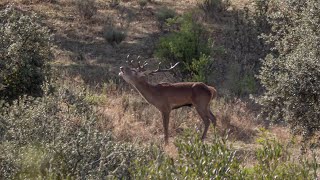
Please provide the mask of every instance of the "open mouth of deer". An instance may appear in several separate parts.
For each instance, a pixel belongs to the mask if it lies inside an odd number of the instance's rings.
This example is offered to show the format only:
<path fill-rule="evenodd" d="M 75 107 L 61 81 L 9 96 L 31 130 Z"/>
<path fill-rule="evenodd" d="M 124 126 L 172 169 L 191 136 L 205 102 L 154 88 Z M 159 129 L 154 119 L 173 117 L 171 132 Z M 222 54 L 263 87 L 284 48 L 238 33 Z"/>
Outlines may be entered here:
<path fill-rule="evenodd" d="M 120 69 L 119 76 L 122 76 L 124 73 L 124 69 L 121 65 Z"/>

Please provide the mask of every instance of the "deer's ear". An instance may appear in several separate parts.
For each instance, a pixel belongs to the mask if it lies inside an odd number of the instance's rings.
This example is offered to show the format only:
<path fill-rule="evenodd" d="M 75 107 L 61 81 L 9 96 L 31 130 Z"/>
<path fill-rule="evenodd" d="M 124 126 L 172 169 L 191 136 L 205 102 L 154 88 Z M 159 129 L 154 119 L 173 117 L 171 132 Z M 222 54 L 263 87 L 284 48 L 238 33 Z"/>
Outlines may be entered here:
<path fill-rule="evenodd" d="M 145 71 L 144 72 L 145 76 L 152 75 L 151 71 L 152 73 L 152 70 L 147 70 Z"/>
<path fill-rule="evenodd" d="M 149 75 L 144 72 L 142 72 L 138 71 L 137 74 L 138 77 L 148 77 L 146 76 Z"/>

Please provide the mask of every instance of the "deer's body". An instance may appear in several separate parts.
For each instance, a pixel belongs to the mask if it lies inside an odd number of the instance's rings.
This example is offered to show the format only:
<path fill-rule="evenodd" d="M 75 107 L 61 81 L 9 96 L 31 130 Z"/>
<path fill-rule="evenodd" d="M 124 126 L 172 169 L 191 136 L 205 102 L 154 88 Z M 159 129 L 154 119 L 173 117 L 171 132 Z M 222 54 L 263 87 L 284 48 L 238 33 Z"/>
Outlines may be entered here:
<path fill-rule="evenodd" d="M 162 116 L 164 129 L 165 139 L 165 143 L 168 144 L 168 134 L 169 118 L 171 110 L 179 108 L 185 106 L 194 106 L 204 123 L 205 127 L 203 134 L 202 139 L 204 139 L 211 121 L 216 126 L 216 119 L 210 110 L 210 103 L 211 99 L 215 98 L 217 94 L 215 88 L 212 87 L 200 82 L 191 82 L 169 83 L 162 83 L 155 85 L 148 83 L 145 78 L 145 74 L 134 69 L 126 67 L 121 67 L 119 75 L 123 77 L 124 80 L 134 86 L 139 92 L 149 103 L 153 105 L 161 112 Z"/>
<path fill-rule="evenodd" d="M 139 92 L 149 103 L 153 105 L 159 109 L 164 109 L 170 107 L 170 109 L 176 109 L 180 107 L 187 106 L 193 106 L 198 103 L 196 103 L 197 94 L 203 94 L 206 100 L 208 99 L 210 100 L 216 97 L 216 90 L 212 87 L 208 86 L 203 83 L 199 82 L 191 82 L 169 83 L 162 83 L 155 85 L 150 84 L 146 82 L 144 82 L 134 87 L 139 91 Z"/>

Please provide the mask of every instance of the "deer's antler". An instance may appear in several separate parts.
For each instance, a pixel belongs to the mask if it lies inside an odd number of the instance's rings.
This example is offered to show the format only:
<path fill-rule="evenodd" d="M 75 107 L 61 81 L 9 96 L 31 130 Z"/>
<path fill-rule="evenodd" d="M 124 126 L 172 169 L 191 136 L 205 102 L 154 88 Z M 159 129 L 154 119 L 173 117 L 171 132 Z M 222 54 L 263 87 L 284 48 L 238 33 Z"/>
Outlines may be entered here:
<path fill-rule="evenodd" d="M 145 71 L 145 66 L 148 65 L 147 61 L 144 61 L 141 65 L 141 61 L 138 61 L 138 67 L 139 71 Z M 137 60 L 139 60 L 140 56 L 139 57 L 138 55 Z"/>
<path fill-rule="evenodd" d="M 130 58 L 130 54 L 127 55 L 127 59 L 126 63 L 133 67 L 135 67 L 134 63 L 133 65 L 133 60 L 130 61 L 129 58 Z"/>
<path fill-rule="evenodd" d="M 147 61 L 144 61 L 142 64 L 141 61 L 138 61 L 136 65 L 135 66 L 134 60 L 129 60 L 130 56 L 131 55 L 127 55 L 127 61 L 126 61 L 129 65 L 130 66 L 133 68 L 134 68 L 140 72 L 142 72 L 148 75 L 152 75 L 157 73 L 160 72 L 165 72 L 170 71 L 176 67 L 179 63 L 180 62 L 175 63 L 174 65 L 170 64 L 171 66 L 170 68 L 164 69 L 160 69 L 161 62 L 159 62 L 158 67 L 156 70 L 147 70 L 144 68 L 148 65 Z M 139 60 L 140 59 L 140 56 L 138 56 L 136 60 Z"/>
<path fill-rule="evenodd" d="M 180 62 L 177 62 L 177 63 L 173 65 L 171 63 L 171 67 L 166 69 L 160 69 L 161 61 L 158 65 L 158 68 L 156 70 L 150 71 L 149 70 L 148 74 L 152 75 L 159 72 L 166 72 L 171 70 L 175 68 Z"/>
<path fill-rule="evenodd" d="M 141 61 L 138 61 L 137 64 L 137 65 L 134 64 L 134 60 L 129 61 L 131 60 L 129 60 L 130 55 L 127 56 L 127 60 L 126 62 L 132 67 L 136 69 L 141 72 L 145 71 L 145 66 L 148 65 L 147 61 L 144 61 L 141 65 Z M 141 59 L 140 58 L 140 55 L 139 57 L 138 55 L 137 60 Z"/>

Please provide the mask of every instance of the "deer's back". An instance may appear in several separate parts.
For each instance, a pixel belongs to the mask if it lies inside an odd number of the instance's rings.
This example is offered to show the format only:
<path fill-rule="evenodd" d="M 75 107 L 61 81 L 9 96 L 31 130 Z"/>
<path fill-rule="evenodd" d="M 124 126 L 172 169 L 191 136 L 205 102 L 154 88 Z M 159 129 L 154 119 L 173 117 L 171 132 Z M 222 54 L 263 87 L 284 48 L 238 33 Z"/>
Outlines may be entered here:
<path fill-rule="evenodd" d="M 212 99 L 212 98 L 216 97 L 216 90 L 212 87 L 200 82 L 180 82 L 178 83 L 162 83 L 157 85 L 160 91 L 162 92 L 161 97 L 166 100 L 170 104 L 171 104 L 172 108 L 177 108 L 183 106 L 189 106 L 193 104 L 193 100 L 195 97 L 199 97 Z"/>

